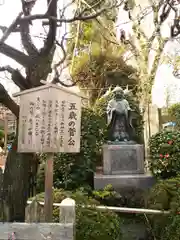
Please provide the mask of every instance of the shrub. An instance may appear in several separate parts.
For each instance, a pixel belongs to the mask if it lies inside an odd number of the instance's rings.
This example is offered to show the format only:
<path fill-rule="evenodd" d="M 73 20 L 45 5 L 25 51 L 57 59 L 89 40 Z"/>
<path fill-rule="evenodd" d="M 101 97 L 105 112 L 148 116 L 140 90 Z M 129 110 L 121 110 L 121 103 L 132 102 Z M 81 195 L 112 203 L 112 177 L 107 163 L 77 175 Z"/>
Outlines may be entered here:
<path fill-rule="evenodd" d="M 180 150 L 179 152 L 180 146 L 180 132 L 176 131 L 174 131 L 164 130 L 160 132 L 151 137 L 149 142 L 150 154 L 150 161 L 149 163 L 150 169 L 155 176 L 159 176 L 165 178 L 177 175 L 180 170 Z"/>
<path fill-rule="evenodd" d="M 103 205 L 113 206 L 124 207 L 129 207 L 131 208 L 136 207 L 134 208 L 140 207 L 144 207 L 144 191 L 139 189 L 135 189 L 131 187 L 127 187 L 125 188 L 119 189 L 118 193 L 113 189 L 112 185 L 108 184 L 103 190 L 96 191 L 95 189 L 92 193 L 92 196 L 97 200 Z"/>
<path fill-rule="evenodd" d="M 177 104 L 174 104 L 170 107 L 168 109 L 168 113 L 171 117 L 173 121 L 174 118 L 176 122 L 176 127 L 179 128 L 180 128 L 180 103 L 175 103 Z"/>
<path fill-rule="evenodd" d="M 150 208 L 162 210 L 170 210 L 175 213 L 179 211 L 180 211 L 180 190 L 179 185 L 180 187 L 180 176 L 177 177 L 164 180 L 159 180 L 154 187 L 151 188 L 148 195 L 147 200 L 147 206 Z"/>
<path fill-rule="evenodd" d="M 153 209 L 165 210 L 170 211 L 171 215 L 154 215 L 150 217 L 150 220 L 152 227 L 153 232 L 156 238 L 160 240 L 172 240 L 170 239 L 176 240 L 180 239 L 180 216 L 176 214 L 180 211 L 180 177 L 175 177 L 177 178 L 173 178 L 165 180 L 159 180 L 155 186 L 151 189 L 148 195 L 146 200 L 146 204 L 148 208 Z"/>
<path fill-rule="evenodd" d="M 117 240 L 117 239 L 121 240 L 120 220 L 118 216 L 114 213 L 110 211 L 102 211 L 95 209 L 95 207 L 90 208 L 82 207 L 82 205 L 90 205 L 94 206 L 99 205 L 99 202 L 89 197 L 83 192 L 79 190 L 73 193 L 71 192 L 65 191 L 62 189 L 54 189 L 54 202 L 59 203 L 65 198 L 69 197 L 73 198 L 76 202 L 77 206 L 76 211 L 76 239 L 79 240 Z M 55 207 L 53 211 L 53 216 L 54 222 L 59 222 L 59 208 Z M 36 196 L 38 201 L 44 201 L 44 192 Z"/>
<path fill-rule="evenodd" d="M 110 185 L 108 185 L 103 189 L 98 191 L 96 190 L 92 191 L 92 196 L 103 205 L 116 206 L 118 206 L 119 202 L 121 198 L 121 195 L 115 191 L 114 190 L 112 186 L 112 185 L 108 184 Z"/>
<path fill-rule="evenodd" d="M 93 185 L 93 173 L 95 170 L 99 156 L 101 153 L 101 148 L 105 138 L 106 134 L 106 123 L 104 119 L 97 113 L 93 110 L 89 108 L 82 108 L 81 131 L 81 148 L 80 153 L 62 154 L 56 154 L 54 158 L 54 186 L 57 188 L 74 189 L 79 187 L 83 185 Z M 44 167 L 42 162 L 42 166 L 37 178 L 37 188 L 39 192 L 44 191 L 44 179 L 43 181 Z"/>

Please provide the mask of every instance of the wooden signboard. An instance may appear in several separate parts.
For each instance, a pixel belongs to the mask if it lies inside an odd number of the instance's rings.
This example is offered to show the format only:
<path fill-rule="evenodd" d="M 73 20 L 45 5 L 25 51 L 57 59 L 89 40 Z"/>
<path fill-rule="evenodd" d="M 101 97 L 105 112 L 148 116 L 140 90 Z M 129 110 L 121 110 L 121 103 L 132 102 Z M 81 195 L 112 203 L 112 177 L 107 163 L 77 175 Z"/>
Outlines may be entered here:
<path fill-rule="evenodd" d="M 54 84 L 46 84 L 43 86 L 28 90 L 27 90 L 13 96 L 20 96 L 20 109 L 18 135 L 18 152 L 48 153 L 47 158 L 45 172 L 45 222 L 52 222 L 53 193 L 53 153 L 61 152 L 68 153 L 73 153 L 80 152 L 80 140 L 81 118 L 81 96 L 78 95 Z"/>
<path fill-rule="evenodd" d="M 63 88 L 57 86 L 53 84 L 49 84 L 36 88 L 24 91 L 15 95 L 20 97 L 20 110 L 19 123 L 18 146 L 18 152 L 29 152 L 54 153 L 59 152 L 74 153 L 80 151 L 80 138 L 81 116 L 81 97 L 73 92 L 71 92 Z"/>

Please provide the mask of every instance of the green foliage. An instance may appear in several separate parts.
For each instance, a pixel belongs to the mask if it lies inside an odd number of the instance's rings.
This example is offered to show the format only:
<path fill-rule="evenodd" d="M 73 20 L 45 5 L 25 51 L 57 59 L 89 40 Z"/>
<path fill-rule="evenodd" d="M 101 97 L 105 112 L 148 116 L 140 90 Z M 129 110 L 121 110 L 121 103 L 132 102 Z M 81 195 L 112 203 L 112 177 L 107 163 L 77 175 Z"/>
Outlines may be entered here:
<path fill-rule="evenodd" d="M 179 189 L 180 183 L 180 176 L 177 177 L 164 180 L 159 180 L 156 184 L 156 185 L 151 188 L 148 195 L 147 200 L 147 206 L 152 209 L 166 210 L 170 210 L 174 213 L 179 212 L 180 210 L 180 187 Z"/>
<path fill-rule="evenodd" d="M 175 119 L 176 123 L 176 127 L 179 128 L 180 128 L 180 103 L 175 103 L 177 104 L 173 104 L 170 108 L 169 106 L 168 113 L 170 116 L 171 118 L 172 116 L 172 120 Z"/>
<path fill-rule="evenodd" d="M 72 54 L 75 47 L 77 51 L 81 51 L 90 47 L 92 43 L 96 43 L 100 44 L 106 39 L 110 40 L 115 33 L 113 32 L 112 31 L 114 25 L 114 21 L 116 18 L 118 9 L 114 8 L 108 9 L 108 7 L 112 4 L 111 0 L 98 0 L 95 4 L 95 0 L 89 0 L 84 2 L 82 0 L 79 10 L 82 11 L 88 12 L 92 12 L 90 9 L 93 9 L 93 12 L 98 10 L 103 8 L 107 8 L 107 11 L 105 11 L 97 18 L 99 19 L 94 19 L 82 22 L 72 22 L 70 30 L 71 30 L 71 34 L 76 37 L 70 39 L 68 42 L 68 51 Z M 79 35 L 78 32 L 78 28 L 80 28 L 79 31 Z M 77 36 L 78 38 L 78 42 L 76 38 Z"/>
<path fill-rule="evenodd" d="M 142 190 L 140 190 L 132 188 L 125 188 L 119 189 L 118 193 L 113 189 L 112 185 L 108 184 L 103 190 L 96 191 L 95 189 L 92 193 L 93 198 L 94 198 L 99 201 L 102 205 L 114 206 L 121 207 L 131 207 L 129 208 L 136 207 L 134 208 L 140 207 L 144 207 L 144 195 Z"/>
<path fill-rule="evenodd" d="M 150 169 L 155 176 L 168 177 L 176 175 L 180 170 L 180 150 L 179 152 L 180 146 L 180 132 L 178 131 L 177 131 L 164 130 L 160 132 L 151 137 L 149 142 L 150 154 L 150 161 L 149 163 Z"/>
<path fill-rule="evenodd" d="M 117 239 L 121 240 L 121 230 L 120 225 L 121 223 L 119 217 L 115 213 L 108 211 L 101 211 L 95 208 L 95 206 L 99 205 L 99 202 L 87 196 L 87 194 L 80 190 L 73 193 L 71 192 L 65 191 L 62 189 L 54 189 L 54 203 L 60 203 L 65 197 L 70 197 L 76 201 L 76 239 L 79 240 L 117 240 Z M 53 218 L 54 222 L 59 222 L 59 208 L 55 207 L 53 211 Z M 37 200 L 44 201 L 44 192 L 36 196 Z M 90 208 L 82 207 L 82 205 L 86 206 L 91 205 L 93 206 Z"/>
<path fill-rule="evenodd" d="M 84 52 L 76 56 L 72 75 L 74 80 L 77 81 L 78 78 L 83 80 L 78 82 L 79 86 L 88 92 L 91 103 L 94 103 L 98 98 L 104 94 L 107 88 L 111 86 L 114 87 L 117 85 L 124 86 L 129 85 L 132 89 L 137 83 L 137 78 L 135 75 L 135 70 L 131 67 L 127 65 L 124 61 L 122 57 L 122 52 L 123 50 L 119 47 L 115 47 L 109 44 L 103 48 L 99 45 L 93 43 L 90 52 Z"/>
<path fill-rule="evenodd" d="M 140 111 L 139 107 L 139 103 L 135 95 L 130 94 L 126 94 L 125 97 L 129 103 L 132 110 L 133 108 L 135 114 L 137 118 L 137 121 L 135 121 L 134 120 L 133 125 L 135 129 L 136 138 L 134 139 L 139 143 L 143 143 L 143 137 L 142 139 L 143 133 L 143 123 L 144 125 L 142 113 Z M 105 119 L 106 119 L 106 110 L 108 101 L 111 99 L 113 95 L 111 89 L 110 89 L 99 99 L 97 99 L 94 105 L 94 108 L 97 113 Z"/>
<path fill-rule="evenodd" d="M 160 237 L 160 240 L 179 240 L 180 238 L 180 215 L 172 215 L 168 217 L 168 220 L 166 225 L 164 229 L 161 230 L 163 230 Z"/>
<path fill-rule="evenodd" d="M 98 190 L 100 191 L 95 190 L 92 192 L 92 196 L 102 204 L 102 205 L 117 206 L 121 198 L 121 195 L 115 191 L 114 190 L 111 184 L 107 185 L 103 190 Z"/>
<path fill-rule="evenodd" d="M 68 43 L 68 50 L 71 56 L 75 51 L 75 57 L 71 63 L 70 67 L 72 71 L 73 80 L 77 82 L 77 83 L 88 95 L 92 104 L 105 92 L 107 87 L 119 85 L 124 86 L 129 85 L 132 89 L 137 83 L 137 78 L 135 69 L 131 66 L 127 65 L 123 58 L 123 55 L 126 51 L 125 46 L 123 45 L 116 44 L 116 34 L 114 30 L 114 23 L 110 19 L 103 15 L 101 18 L 101 23 L 96 20 L 92 20 L 80 23 L 80 29 L 78 39 L 74 37 L 75 41 L 71 39 Z M 72 34 L 77 35 L 77 25 L 76 23 L 71 26 Z M 103 0 L 101 4 L 105 4 Z"/>
<path fill-rule="evenodd" d="M 0 147 L 2 147 L 3 149 L 4 145 L 4 131 L 0 129 Z"/>
<path fill-rule="evenodd" d="M 0 129 L 0 139 L 1 141 L 4 137 L 4 131 Z"/>
<path fill-rule="evenodd" d="M 165 180 L 161 180 L 157 182 L 157 183 L 150 191 L 147 197 L 147 201 L 146 203 L 148 208 L 153 209 L 166 210 L 171 212 L 171 214 L 169 215 L 154 215 L 150 217 L 151 224 L 155 235 L 159 240 L 169 240 L 173 239 L 177 240 L 180 239 L 180 216 L 176 214 L 180 212 L 180 178 L 178 175 L 178 177 Z"/>
<path fill-rule="evenodd" d="M 68 189 L 74 189 L 80 186 L 85 185 L 92 185 L 93 177 L 93 173 L 95 170 L 97 164 L 97 160 L 101 153 L 101 148 L 105 138 L 107 129 L 105 120 L 97 113 L 93 110 L 89 108 L 82 108 L 81 131 L 81 148 L 80 153 L 68 154 L 56 154 L 54 158 L 54 186 L 58 188 L 62 187 Z M 38 191 L 43 191 L 43 179 L 44 169 L 42 165 L 37 181 L 37 187 Z"/>

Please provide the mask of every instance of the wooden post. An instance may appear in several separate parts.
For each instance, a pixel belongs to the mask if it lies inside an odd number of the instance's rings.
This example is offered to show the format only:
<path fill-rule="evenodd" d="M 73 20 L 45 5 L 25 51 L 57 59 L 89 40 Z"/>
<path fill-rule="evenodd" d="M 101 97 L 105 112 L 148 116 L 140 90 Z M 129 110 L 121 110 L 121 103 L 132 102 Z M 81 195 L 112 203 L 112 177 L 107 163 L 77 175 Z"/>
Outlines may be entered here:
<path fill-rule="evenodd" d="M 46 160 L 45 173 L 45 204 L 44 208 L 45 216 L 45 222 L 52 222 L 52 218 L 53 204 L 53 158 L 54 154 L 48 154 L 48 156 Z"/>

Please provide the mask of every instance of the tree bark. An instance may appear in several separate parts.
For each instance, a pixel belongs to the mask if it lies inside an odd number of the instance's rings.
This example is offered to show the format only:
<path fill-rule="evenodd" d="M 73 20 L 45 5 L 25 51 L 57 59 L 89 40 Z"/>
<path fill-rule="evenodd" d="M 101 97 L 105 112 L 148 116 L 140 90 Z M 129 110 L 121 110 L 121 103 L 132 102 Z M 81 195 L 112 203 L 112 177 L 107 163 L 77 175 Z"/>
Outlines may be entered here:
<path fill-rule="evenodd" d="M 5 218 L 6 221 L 11 222 L 15 221 L 18 222 L 24 222 L 25 218 L 25 209 L 27 202 L 29 190 L 29 179 L 31 172 L 31 171 L 33 164 L 36 164 L 35 157 L 35 155 L 30 153 L 18 153 L 17 150 L 17 140 L 15 140 L 12 145 L 12 149 L 8 154 L 6 162 L 6 166 L 4 174 L 3 183 L 3 197 L 4 209 L 6 209 Z"/>

